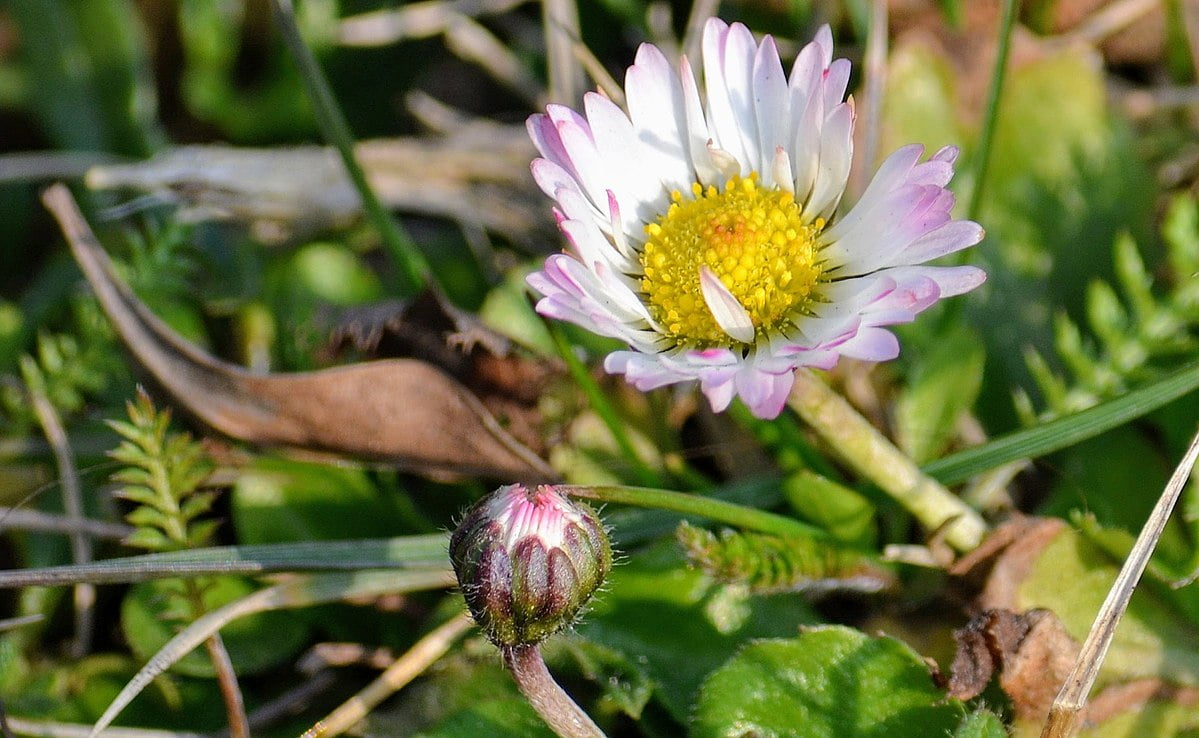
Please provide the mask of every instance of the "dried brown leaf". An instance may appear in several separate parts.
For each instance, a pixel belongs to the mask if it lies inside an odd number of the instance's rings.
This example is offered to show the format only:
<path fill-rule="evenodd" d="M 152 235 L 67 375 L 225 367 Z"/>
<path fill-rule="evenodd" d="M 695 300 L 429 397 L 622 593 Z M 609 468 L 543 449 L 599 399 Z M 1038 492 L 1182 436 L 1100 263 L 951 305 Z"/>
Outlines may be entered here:
<path fill-rule="evenodd" d="M 1000 685 L 1012 701 L 1013 709 L 1020 718 L 1043 719 L 1075 660 L 1079 646 L 1066 632 L 1059 620 L 1048 610 L 1034 610 L 1020 614 L 1004 609 L 986 610 L 974 617 L 965 627 L 954 632 L 957 649 L 948 686 L 949 694 L 960 699 L 970 699 L 981 693 L 996 672 L 1000 672 Z"/>
<path fill-rule="evenodd" d="M 508 479 L 545 480 L 556 476 L 546 463 L 506 432 L 470 391 L 440 369 L 416 358 L 362 363 L 318 371 L 292 374 L 257 374 L 215 358 L 182 339 L 153 314 L 113 274 L 108 259 L 64 185 L 54 185 L 43 195 L 44 202 L 57 218 L 75 256 L 106 314 L 137 361 L 175 401 L 216 431 L 250 443 L 337 454 L 390 463 L 428 473 L 484 474 Z"/>

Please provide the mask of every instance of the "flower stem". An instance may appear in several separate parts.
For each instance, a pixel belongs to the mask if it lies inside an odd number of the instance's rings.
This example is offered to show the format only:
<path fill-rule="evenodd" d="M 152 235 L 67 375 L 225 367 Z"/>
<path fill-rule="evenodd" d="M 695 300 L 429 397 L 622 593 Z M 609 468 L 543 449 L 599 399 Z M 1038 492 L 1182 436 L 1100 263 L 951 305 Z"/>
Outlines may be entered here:
<path fill-rule="evenodd" d="M 936 481 L 923 473 L 913 461 L 898 449 L 840 396 L 807 369 L 796 371 L 794 387 L 788 401 L 792 409 L 857 473 L 875 484 L 906 508 L 929 530 L 943 530 L 946 541 L 960 552 L 976 548 L 987 530 L 986 524 L 978 513 Z"/>
<path fill-rule="evenodd" d="M 573 497 L 617 504 L 624 504 L 671 511 L 687 515 L 697 515 L 736 527 L 779 536 L 827 539 L 829 535 L 822 530 L 791 518 L 750 507 L 712 498 L 665 490 L 614 485 L 582 486 L 562 485 L 558 489 Z"/>
<path fill-rule="evenodd" d="M 538 644 L 501 647 L 504 659 L 518 686 L 533 707 L 554 732 L 563 738 L 605 738 L 605 734 L 553 679 L 545 665 Z"/>

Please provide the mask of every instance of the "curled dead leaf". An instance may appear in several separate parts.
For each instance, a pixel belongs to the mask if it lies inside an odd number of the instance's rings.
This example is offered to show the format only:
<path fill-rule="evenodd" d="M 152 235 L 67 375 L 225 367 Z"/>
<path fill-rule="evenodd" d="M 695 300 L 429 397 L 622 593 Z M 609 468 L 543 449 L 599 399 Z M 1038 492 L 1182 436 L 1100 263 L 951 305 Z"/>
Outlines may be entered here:
<path fill-rule="evenodd" d="M 970 699 L 979 695 L 998 671 L 1002 689 L 1011 698 L 1014 711 L 1022 719 L 1043 720 L 1058 690 L 1072 668 L 1080 646 L 1066 632 L 1060 621 L 1048 610 L 1033 610 L 1019 614 L 1004 608 L 985 611 L 971 619 L 965 627 L 954 631 L 957 650 L 952 666 L 948 690 L 951 695 L 960 699 Z"/>
<path fill-rule="evenodd" d="M 289 374 L 258 374 L 219 360 L 181 338 L 145 307 L 113 274 L 110 263 L 65 185 L 51 186 L 42 198 L 59 222 L 74 255 L 105 312 L 136 360 L 176 402 L 214 430 L 250 443 L 328 453 L 390 463 L 426 473 L 477 474 L 528 481 L 553 479 L 556 475 L 543 460 L 508 434 L 470 391 L 435 366 L 415 358 L 360 363 L 318 371 Z"/>

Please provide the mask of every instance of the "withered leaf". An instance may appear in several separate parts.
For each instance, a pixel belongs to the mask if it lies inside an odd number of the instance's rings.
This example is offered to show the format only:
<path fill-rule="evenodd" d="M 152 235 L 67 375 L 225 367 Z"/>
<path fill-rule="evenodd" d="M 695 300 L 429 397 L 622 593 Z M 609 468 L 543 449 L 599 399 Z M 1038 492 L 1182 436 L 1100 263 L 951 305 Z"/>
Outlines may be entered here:
<path fill-rule="evenodd" d="M 1000 671 L 1000 686 L 1011 699 L 1016 714 L 1022 718 L 1043 719 L 1061 685 L 1072 667 L 1080 647 L 1066 632 L 1059 620 L 1048 610 L 1032 610 L 1025 613 L 1017 613 L 1004 609 L 991 609 L 976 615 L 966 626 L 954 632 L 957 650 L 952 666 L 948 689 L 950 695 L 962 699 L 971 699 L 981 693 L 995 673 Z"/>
<path fill-rule="evenodd" d="M 556 477 L 549 465 L 509 435 L 465 387 L 436 367 L 415 358 L 360 363 L 318 371 L 288 374 L 258 374 L 219 360 L 181 338 L 145 307 L 113 274 L 110 263 L 65 186 L 56 184 L 44 193 L 43 200 L 59 222 L 74 255 L 105 312 L 136 360 L 173 399 L 204 423 L 227 436 L 256 444 L 330 453 L 395 464 L 426 473 L 483 474 L 507 479 L 548 480 Z"/>

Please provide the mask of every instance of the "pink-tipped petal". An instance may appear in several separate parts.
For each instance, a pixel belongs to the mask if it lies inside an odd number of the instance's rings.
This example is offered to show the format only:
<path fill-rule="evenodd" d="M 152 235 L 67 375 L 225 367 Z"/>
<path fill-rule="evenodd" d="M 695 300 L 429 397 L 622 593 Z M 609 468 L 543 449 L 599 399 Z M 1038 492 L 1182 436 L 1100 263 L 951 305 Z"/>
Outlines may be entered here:
<path fill-rule="evenodd" d="M 754 339 L 755 330 L 751 317 L 734 295 L 729 291 L 706 264 L 700 267 L 700 286 L 705 302 L 720 328 L 733 339 L 748 344 Z"/>

